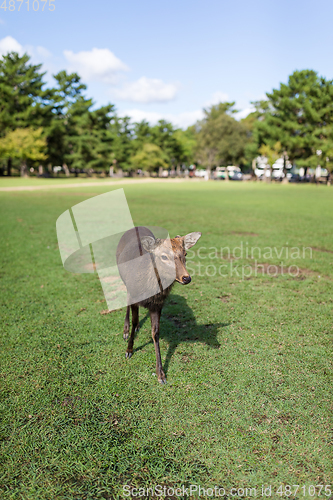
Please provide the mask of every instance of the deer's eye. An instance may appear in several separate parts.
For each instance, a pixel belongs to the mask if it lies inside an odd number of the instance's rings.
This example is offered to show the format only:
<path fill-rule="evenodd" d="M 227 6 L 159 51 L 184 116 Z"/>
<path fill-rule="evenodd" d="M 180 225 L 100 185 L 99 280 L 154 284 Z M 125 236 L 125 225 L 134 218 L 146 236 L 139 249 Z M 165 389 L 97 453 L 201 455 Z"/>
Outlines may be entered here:
<path fill-rule="evenodd" d="M 166 261 L 167 259 L 168 261 L 168 257 L 166 255 L 162 255 L 162 260 Z"/>
<path fill-rule="evenodd" d="M 185 255 L 186 258 L 187 254 L 186 251 L 184 255 Z"/>

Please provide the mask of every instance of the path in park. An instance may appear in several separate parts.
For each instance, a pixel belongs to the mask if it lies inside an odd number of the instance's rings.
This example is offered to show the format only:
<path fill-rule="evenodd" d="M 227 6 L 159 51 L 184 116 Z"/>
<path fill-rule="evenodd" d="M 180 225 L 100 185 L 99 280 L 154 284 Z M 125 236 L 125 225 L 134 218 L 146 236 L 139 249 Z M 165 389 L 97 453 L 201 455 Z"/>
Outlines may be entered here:
<path fill-rule="evenodd" d="M 119 185 L 128 184 L 133 184 L 155 182 L 153 183 L 160 182 L 188 182 L 186 181 L 195 182 L 203 180 L 201 179 L 186 179 L 182 178 L 166 179 L 147 178 L 145 179 L 138 179 L 110 181 L 104 181 L 86 182 L 66 184 L 54 184 L 38 186 L 22 186 L 0 187 L 0 191 L 30 191 L 47 189 L 60 188 L 90 187 L 95 186 L 99 187 Z"/>

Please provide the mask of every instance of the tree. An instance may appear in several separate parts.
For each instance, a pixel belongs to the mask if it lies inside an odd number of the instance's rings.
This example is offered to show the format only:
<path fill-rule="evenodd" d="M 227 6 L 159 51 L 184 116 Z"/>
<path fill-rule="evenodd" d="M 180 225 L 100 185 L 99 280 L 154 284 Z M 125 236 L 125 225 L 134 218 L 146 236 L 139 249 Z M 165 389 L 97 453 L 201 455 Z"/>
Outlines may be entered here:
<path fill-rule="evenodd" d="M 143 145 L 146 143 L 152 143 L 151 127 L 147 121 L 145 120 L 140 121 L 142 122 L 138 122 L 134 123 L 133 131 L 132 140 L 133 151 L 134 153 L 142 149 Z"/>
<path fill-rule="evenodd" d="M 0 62 L 0 137 L 4 137 L 8 131 L 26 127 L 36 127 L 43 126 L 51 119 L 51 110 L 52 106 L 49 101 L 51 95 L 49 90 L 41 90 L 44 84 L 43 79 L 44 73 L 40 72 L 41 65 L 35 65 L 29 64 L 30 57 L 26 54 L 20 57 L 17 53 L 13 52 L 3 56 Z M 9 156 L 7 166 L 7 175 L 11 175 L 11 159 Z"/>
<path fill-rule="evenodd" d="M 267 162 L 267 163 L 270 167 L 270 175 L 269 179 L 267 179 L 266 172 L 266 167 L 265 165 L 264 172 L 264 180 L 267 181 L 271 182 L 271 181 L 273 177 L 273 166 L 276 161 L 280 158 L 281 154 L 281 144 L 282 143 L 278 142 L 273 146 L 275 147 L 272 148 L 264 143 L 259 149 L 259 153 L 266 158 Z"/>
<path fill-rule="evenodd" d="M 259 101 L 251 102 L 255 109 L 253 112 L 249 113 L 246 117 L 241 120 L 241 122 L 247 130 L 247 135 L 248 139 L 245 145 L 244 152 L 245 157 L 248 162 L 252 164 L 252 168 L 254 172 L 256 159 L 259 154 L 260 141 L 258 139 L 257 122 L 263 120 L 266 112 L 269 106 L 268 100 L 261 100 Z"/>
<path fill-rule="evenodd" d="M 28 176 L 27 160 L 31 160 L 32 162 L 46 160 L 46 140 L 43 136 L 43 129 L 41 128 L 34 130 L 33 128 L 29 127 L 30 128 L 18 129 L 8 132 L 6 136 L 0 139 L 0 157 L 17 159 L 21 161 L 21 176 Z"/>
<path fill-rule="evenodd" d="M 82 96 L 83 91 L 86 90 L 86 85 L 80 82 L 80 77 L 75 73 L 68 74 L 66 71 L 61 71 L 53 76 L 56 81 L 56 86 L 52 90 L 52 107 L 53 109 L 52 118 L 46 130 L 48 149 L 48 161 L 52 164 L 60 165 L 63 163 L 69 163 L 71 167 L 70 155 L 73 150 L 72 139 L 78 133 L 75 121 L 75 115 L 82 115 L 82 110 L 80 105 L 73 109 L 73 107 L 82 97 L 81 106 L 85 100 Z M 85 111 L 89 109 L 86 104 Z"/>
<path fill-rule="evenodd" d="M 151 128 L 151 142 L 161 148 L 165 156 L 165 160 L 174 167 L 182 161 L 183 154 L 182 145 L 177 139 L 175 135 L 176 130 L 172 124 L 164 120 L 160 120 L 157 125 Z"/>
<path fill-rule="evenodd" d="M 181 129 L 177 129 L 174 133 L 174 136 L 179 146 L 177 150 L 178 152 L 178 162 L 181 163 L 191 164 L 194 160 L 194 154 L 196 146 L 196 140 L 195 129 L 193 125 L 192 127 L 188 127 L 185 131 Z"/>
<path fill-rule="evenodd" d="M 196 158 L 199 163 L 206 166 L 209 171 L 216 165 L 222 163 L 239 165 L 245 161 L 245 147 L 248 140 L 248 132 L 245 126 L 234 118 L 232 114 L 236 113 L 234 106 L 235 102 L 224 102 L 213 106 L 208 109 L 204 109 L 205 118 L 196 125 L 197 137 Z"/>
<path fill-rule="evenodd" d="M 76 73 L 69 74 L 64 70 L 54 76 L 57 83 L 56 88 L 52 89 L 53 107 L 53 118 L 47 131 L 48 139 L 48 158 L 51 163 L 62 164 L 66 168 L 67 164 L 76 171 L 84 169 L 88 172 L 92 169 L 107 169 L 112 161 L 112 154 L 114 143 L 114 133 L 111 126 L 111 120 L 114 115 L 114 106 L 110 104 L 92 111 L 93 101 L 85 97 L 84 92 L 86 88 Z"/>
<path fill-rule="evenodd" d="M 113 142 L 112 155 L 114 165 L 125 170 L 131 170 L 133 166 L 130 159 L 133 154 L 133 127 L 131 123 L 129 117 L 119 117 L 116 115 L 114 115 L 111 120 L 110 132 L 111 132 L 113 138 Z"/>
<path fill-rule="evenodd" d="M 325 143 L 329 148 L 332 138 L 333 110 L 332 104 L 333 96 L 333 82 L 319 76 L 315 71 L 310 70 L 294 71 L 289 78 L 287 84 L 280 84 L 280 88 L 266 94 L 268 98 L 268 105 L 265 111 L 263 120 L 258 120 L 256 124 L 256 141 L 259 148 L 264 143 L 272 147 L 278 140 L 281 144 L 281 148 L 286 160 L 287 155 L 292 163 L 296 161 L 298 166 L 303 166 L 305 170 L 309 167 L 316 167 L 318 163 L 317 150 L 325 150 Z"/>
<path fill-rule="evenodd" d="M 167 164 L 165 160 L 165 155 L 160 147 L 150 143 L 145 143 L 140 151 L 139 151 L 131 158 L 131 162 L 134 168 L 139 168 L 143 170 L 152 172 L 156 170 L 161 167 L 163 168 L 167 168 Z"/>

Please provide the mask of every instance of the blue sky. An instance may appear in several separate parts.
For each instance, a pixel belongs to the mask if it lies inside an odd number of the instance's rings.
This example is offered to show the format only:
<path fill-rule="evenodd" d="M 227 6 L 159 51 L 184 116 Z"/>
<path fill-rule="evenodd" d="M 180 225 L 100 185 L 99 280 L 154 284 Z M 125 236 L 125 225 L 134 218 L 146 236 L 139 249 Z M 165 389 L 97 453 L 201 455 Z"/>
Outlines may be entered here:
<path fill-rule="evenodd" d="M 51 0 L 56 10 L 50 11 L 49 1 L 30 2 L 28 12 L 26 0 L 22 4 L 19 12 L 20 0 L 11 0 L 16 10 L 9 11 L 9 0 L 6 0 L 7 10 L 0 8 L 0 55 L 9 50 L 28 51 L 34 62 L 40 62 L 48 73 L 48 82 L 52 82 L 51 74 L 63 69 L 77 71 L 88 86 L 87 95 L 93 98 L 97 105 L 114 103 L 120 115 L 127 114 L 137 120 L 145 118 L 152 122 L 164 117 L 176 125 L 186 127 L 202 117 L 202 109 L 221 100 L 233 100 L 240 111 L 239 117 L 245 116 L 251 108 L 250 102 L 264 97 L 266 92 L 284 82 L 295 69 L 314 69 L 327 78 L 333 79 L 333 0 L 266 0 L 192 1 L 184 0 L 161 2 L 148 0 L 106 1 Z"/>

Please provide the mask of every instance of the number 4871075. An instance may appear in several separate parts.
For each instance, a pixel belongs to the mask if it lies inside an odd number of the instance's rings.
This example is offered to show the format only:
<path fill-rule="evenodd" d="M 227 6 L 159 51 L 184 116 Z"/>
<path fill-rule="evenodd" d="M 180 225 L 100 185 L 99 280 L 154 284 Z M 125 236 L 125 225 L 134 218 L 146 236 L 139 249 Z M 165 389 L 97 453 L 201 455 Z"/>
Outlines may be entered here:
<path fill-rule="evenodd" d="M 10 11 L 16 11 L 14 10 L 20 11 L 22 4 L 25 4 L 23 8 L 29 11 L 31 5 L 32 10 L 36 11 L 40 10 L 42 11 L 46 10 L 53 11 L 55 10 L 55 0 L 3 0 L 3 1 L 0 7 L 2 9 L 5 11 L 8 9 Z M 47 4 L 47 8 L 45 8 Z"/>

